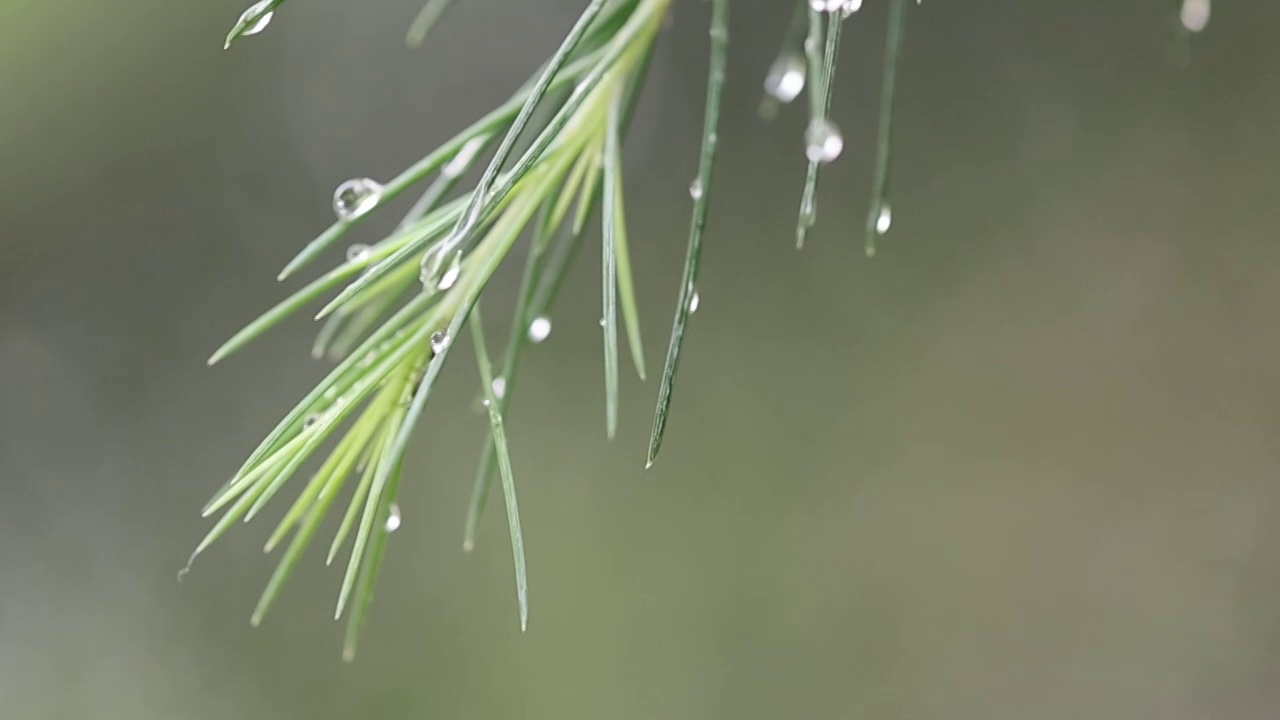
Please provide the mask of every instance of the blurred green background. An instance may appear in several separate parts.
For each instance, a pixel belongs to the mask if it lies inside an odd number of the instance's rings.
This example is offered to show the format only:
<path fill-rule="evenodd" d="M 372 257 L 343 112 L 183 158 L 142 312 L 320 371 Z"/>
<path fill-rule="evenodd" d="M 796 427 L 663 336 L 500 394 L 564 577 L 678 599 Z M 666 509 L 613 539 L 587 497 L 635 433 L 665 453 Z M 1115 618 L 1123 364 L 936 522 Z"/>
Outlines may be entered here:
<path fill-rule="evenodd" d="M 0 491 L 0 717 L 9 718 L 1147 718 L 1274 718 L 1280 705 L 1280 201 L 1280 5 L 1221 2 L 1183 71 L 1168 63 L 1170 3 L 929 1 L 912 14 L 902 67 L 893 229 L 876 261 L 862 257 L 885 3 L 874 2 L 848 23 L 834 114 L 848 138 L 844 156 L 823 173 L 817 230 L 802 253 L 791 239 L 803 171 L 800 107 L 767 125 L 754 115 L 761 81 L 790 12 L 790 2 L 740 0 L 733 5 L 731 75 L 702 281 L 663 457 L 643 472 L 643 455 L 683 252 L 705 77 L 705 2 L 677 1 L 628 150 L 628 211 L 652 380 L 625 380 L 620 438 L 604 440 L 596 250 L 587 250 L 559 306 L 551 339 L 531 355 L 509 421 L 530 557 L 532 622 L 519 634 L 503 516 L 491 510 L 475 554 L 460 552 L 466 497 L 486 423 L 470 409 L 478 381 L 467 356 L 453 361 L 406 469 L 403 528 L 394 536 L 359 658 L 346 666 L 331 614 L 340 575 L 313 550 L 261 629 L 246 619 L 275 561 L 260 554 L 266 523 L 236 529 L 178 584 L 173 577 L 206 527 L 197 509 L 323 369 L 306 356 L 315 326 L 300 317 L 213 370 L 202 361 L 220 341 L 287 290 L 271 278 L 289 256 L 329 222 L 331 188 L 349 176 L 389 177 L 509 94 L 556 45 L 582 1 L 462 2 L 422 50 L 401 43 L 418 1 L 291 0 L 265 32 L 222 53 L 221 40 L 247 0 L 40 3 L 5 0 L 0 9 Z M 496 324 L 519 275 L 516 261 L 497 279 L 488 307 Z"/>

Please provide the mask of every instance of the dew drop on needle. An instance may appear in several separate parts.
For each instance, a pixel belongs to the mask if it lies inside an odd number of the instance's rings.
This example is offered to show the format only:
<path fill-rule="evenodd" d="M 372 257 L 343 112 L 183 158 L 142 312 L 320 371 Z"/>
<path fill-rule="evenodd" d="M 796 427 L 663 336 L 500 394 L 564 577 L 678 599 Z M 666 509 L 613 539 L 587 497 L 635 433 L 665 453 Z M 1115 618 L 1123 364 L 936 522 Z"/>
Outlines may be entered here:
<path fill-rule="evenodd" d="M 244 24 L 244 28 L 239 35 L 250 36 L 261 32 L 269 25 L 275 12 L 267 9 L 271 6 L 271 0 L 261 0 L 255 3 L 243 12 L 237 24 Z"/>
<path fill-rule="evenodd" d="M 1211 11 L 1211 0 L 1183 0 L 1179 14 L 1179 18 L 1182 24 L 1188 32 L 1197 33 L 1203 31 L 1209 22 Z"/>
<path fill-rule="evenodd" d="M 333 197 L 333 208 L 336 216 L 341 220 L 353 220 L 363 215 L 375 207 L 381 199 L 383 188 L 379 183 L 368 178 L 358 178 L 343 182 L 335 191 Z"/>
<path fill-rule="evenodd" d="M 844 144 L 843 137 L 839 129 L 831 120 L 824 118 L 816 118 L 810 122 L 805 134 L 806 155 L 811 162 L 828 163 L 838 158 L 843 150 Z"/>
<path fill-rule="evenodd" d="M 531 321 L 528 330 L 528 336 L 530 341 L 534 343 L 539 343 L 545 340 L 550 334 L 552 327 L 551 321 L 548 317 L 540 316 Z"/>
<path fill-rule="evenodd" d="M 369 246 L 364 244 L 353 244 L 346 250 L 346 259 L 348 263 L 356 263 L 365 261 L 369 258 L 371 250 Z"/>
<path fill-rule="evenodd" d="M 446 333 L 437 331 L 430 336 L 430 345 L 433 354 L 438 354 L 441 352 L 448 346 L 450 339 Z"/>
<path fill-rule="evenodd" d="M 806 81 L 806 65 L 804 59 L 796 53 L 786 53 L 777 59 L 771 67 L 765 79 L 765 90 L 771 97 L 784 104 L 792 102 L 803 91 Z"/>
<path fill-rule="evenodd" d="M 886 202 L 880 208 L 875 223 L 875 229 L 877 233 L 882 235 L 888 232 L 892 224 L 892 213 L 890 205 Z"/>

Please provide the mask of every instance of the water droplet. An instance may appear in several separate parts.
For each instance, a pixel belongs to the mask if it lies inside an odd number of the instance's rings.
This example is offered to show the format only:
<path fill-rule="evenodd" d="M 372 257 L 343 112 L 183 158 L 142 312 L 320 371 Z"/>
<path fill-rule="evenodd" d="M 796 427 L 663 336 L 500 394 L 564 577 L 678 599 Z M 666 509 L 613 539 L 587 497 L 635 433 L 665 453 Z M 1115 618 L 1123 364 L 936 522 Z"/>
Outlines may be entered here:
<path fill-rule="evenodd" d="M 863 0 L 844 0 L 841 6 L 843 17 L 847 17 L 859 11 L 863 4 Z"/>
<path fill-rule="evenodd" d="M 844 142 L 841 132 L 833 122 L 825 118 L 815 118 L 809 125 L 805 133 L 806 155 L 811 162 L 828 163 L 838 158 L 843 149 Z"/>
<path fill-rule="evenodd" d="M 395 532 L 401 525 L 402 518 L 400 509 L 397 503 L 393 502 L 390 506 L 388 516 L 385 523 L 385 530 L 389 533 Z"/>
<path fill-rule="evenodd" d="M 875 224 L 875 229 L 878 234 L 886 234 L 892 225 L 892 214 L 890 205 L 886 202 L 880 208 Z"/>
<path fill-rule="evenodd" d="M 604 318 L 602 317 L 601 317 L 598 322 L 598 323 L 601 328 L 605 327 L 606 322 Z"/>
<path fill-rule="evenodd" d="M 543 316 L 539 316 L 530 323 L 528 330 L 528 337 L 531 342 L 535 343 L 539 343 L 545 340 L 550 334 L 552 327 L 551 320 L 547 317 Z"/>
<path fill-rule="evenodd" d="M 809 0 L 809 5 L 812 10 L 819 12 L 834 12 L 841 9 L 844 4 L 845 0 Z"/>
<path fill-rule="evenodd" d="M 441 277 L 439 281 L 436 285 L 438 290 L 447 290 L 453 286 L 459 278 L 461 269 L 461 253 L 455 253 L 448 269 Z"/>
<path fill-rule="evenodd" d="M 332 385 L 323 392 L 323 398 L 327 400 L 333 400 L 337 395 L 337 385 Z"/>
<path fill-rule="evenodd" d="M 493 395 L 497 398 L 501 399 L 505 396 L 506 386 L 506 381 L 504 377 L 499 376 L 492 379 L 492 385 L 491 383 Z"/>
<path fill-rule="evenodd" d="M 765 90 L 772 97 L 782 103 L 790 103 L 803 91 L 806 81 L 806 64 L 804 58 L 795 53 L 788 53 L 779 57 L 770 68 L 765 80 Z"/>
<path fill-rule="evenodd" d="M 691 198 L 696 201 L 702 198 L 703 192 L 703 187 L 700 179 L 696 179 L 689 185 L 689 193 Z"/>
<path fill-rule="evenodd" d="M 362 262 L 368 259 L 370 255 L 371 249 L 368 245 L 362 244 L 353 244 L 346 250 L 346 259 L 348 263 L 357 263 Z"/>
<path fill-rule="evenodd" d="M 700 294 L 694 289 L 688 301 L 688 309 L 690 314 L 696 313 L 700 305 Z"/>
<path fill-rule="evenodd" d="M 1189 32 L 1198 33 L 1205 29 L 1209 21 L 1211 12 L 1211 0 L 1183 0 L 1179 15 L 1182 24 Z"/>
<path fill-rule="evenodd" d="M 236 23 L 237 27 L 243 26 L 239 33 L 240 36 L 248 36 L 255 35 L 263 31 L 269 25 L 275 13 L 270 9 L 272 0 L 259 0 L 244 11 Z M 230 44 L 229 38 L 226 46 Z"/>
<path fill-rule="evenodd" d="M 476 155 L 484 145 L 488 138 L 482 134 L 469 139 L 440 171 L 440 175 L 447 179 L 454 179 L 466 172 Z"/>
<path fill-rule="evenodd" d="M 430 338 L 430 346 L 433 354 L 439 354 L 448 346 L 450 339 L 446 333 L 442 332 L 434 332 Z"/>
<path fill-rule="evenodd" d="M 305 429 L 311 428 L 317 425 L 320 420 L 320 415 L 317 413 L 310 413 L 304 418 L 303 427 Z"/>
<path fill-rule="evenodd" d="M 363 215 L 377 205 L 381 198 L 383 187 L 378 183 L 368 178 L 359 178 L 343 182 L 335 191 L 333 197 L 333 206 L 336 216 L 341 220 L 352 220 Z"/>

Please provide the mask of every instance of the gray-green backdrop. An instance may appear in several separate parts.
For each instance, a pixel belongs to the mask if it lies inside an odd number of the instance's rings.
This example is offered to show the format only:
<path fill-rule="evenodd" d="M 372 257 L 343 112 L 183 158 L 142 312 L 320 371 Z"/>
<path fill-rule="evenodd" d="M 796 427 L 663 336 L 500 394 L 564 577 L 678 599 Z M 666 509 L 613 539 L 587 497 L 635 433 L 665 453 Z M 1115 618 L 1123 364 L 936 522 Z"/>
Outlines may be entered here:
<path fill-rule="evenodd" d="M 703 275 L 665 452 L 652 471 L 641 466 L 684 245 L 705 75 L 705 2 L 677 1 L 628 150 L 628 211 L 652 380 L 625 382 L 620 438 L 604 440 L 597 249 L 587 250 L 555 315 L 552 337 L 531 355 L 509 422 L 528 541 L 532 612 L 528 634 L 519 634 L 504 523 L 491 512 L 474 555 L 460 552 L 466 496 L 486 423 L 470 409 L 478 381 L 466 355 L 457 356 L 407 465 L 403 528 L 394 536 L 360 658 L 340 662 L 341 627 L 330 620 L 339 576 L 313 551 L 263 627 L 251 631 L 247 616 L 275 561 L 260 554 L 264 524 L 238 528 L 179 585 L 174 575 L 205 528 L 197 508 L 323 369 L 306 356 L 314 326 L 301 317 L 213 370 L 202 361 L 223 338 L 287 290 L 272 279 L 284 260 L 329 221 L 329 192 L 348 176 L 389 177 L 515 89 L 572 22 L 582 0 L 465 0 L 420 51 L 401 45 L 417 1 L 289 0 L 266 31 L 222 53 L 221 39 L 248 0 L 75 2 L 1 1 L 0 50 L 0 716 L 7 719 L 648 718 L 1125 718 L 1272 718 L 1280 701 L 1280 150 L 1280 5 L 1222 1 L 1183 71 L 1166 60 L 1171 3 L 928 1 L 911 16 L 902 71 L 893 229 L 876 261 L 863 258 L 860 235 L 870 175 L 885 3 L 874 1 L 848 24 L 834 111 L 849 144 L 822 179 L 818 230 L 799 254 L 791 236 L 803 170 L 800 108 L 767 126 L 754 116 L 760 82 L 790 13 L 790 2 L 743 0 L 733 3 L 731 76 Z M 511 300 L 516 262 L 497 279 L 493 298 Z"/>

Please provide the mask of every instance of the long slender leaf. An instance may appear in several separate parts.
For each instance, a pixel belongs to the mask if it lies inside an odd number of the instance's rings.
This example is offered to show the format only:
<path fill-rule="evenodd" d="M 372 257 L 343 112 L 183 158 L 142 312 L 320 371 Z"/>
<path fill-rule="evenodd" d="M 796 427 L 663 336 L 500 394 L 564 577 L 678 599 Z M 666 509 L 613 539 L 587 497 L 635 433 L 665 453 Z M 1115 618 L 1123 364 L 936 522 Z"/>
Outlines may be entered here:
<path fill-rule="evenodd" d="M 383 531 L 375 534 L 361 572 L 353 611 L 349 619 L 344 641 L 343 657 L 346 662 L 354 661 L 358 638 L 373 600 L 373 592 L 385 553 L 389 532 Z M 384 527 L 392 505 L 395 501 L 402 472 L 402 465 L 398 462 L 390 475 L 379 506 L 377 520 Z"/>
<path fill-rule="evenodd" d="M 689 239 L 670 341 L 660 386 L 655 416 L 648 449 L 646 467 L 651 467 L 661 447 L 670 408 L 673 388 L 700 262 L 703 236 L 709 204 L 710 186 L 718 141 L 718 128 L 728 51 L 728 0 L 712 0 L 711 43 L 711 55 L 698 175 L 695 181 L 702 190 L 695 201 Z"/>
<path fill-rule="evenodd" d="M 475 305 L 471 314 L 471 326 L 478 366 L 491 428 L 491 435 L 497 456 L 507 514 L 515 574 L 518 606 L 521 630 L 527 630 L 528 612 L 528 580 L 523 536 L 520 520 L 512 467 L 505 433 L 503 417 L 493 389 L 493 377 L 484 337 L 479 305 Z"/>
<path fill-rule="evenodd" d="M 569 98 L 530 145 L 503 181 L 481 198 L 478 206 L 469 209 L 463 220 L 440 247 L 435 257 L 438 261 L 468 242 L 481 227 L 485 218 L 503 203 L 509 193 L 542 158 L 544 154 L 608 72 L 621 58 L 644 44 L 636 41 L 644 33 L 653 33 L 661 16 L 659 11 L 666 7 L 660 3 L 650 3 L 651 13 L 647 15 L 638 13 L 630 17 L 607 46 L 603 48 L 600 61 L 578 83 Z M 428 263 L 424 270 L 432 276 L 436 270 Z M 479 196 L 473 195 L 473 202 Z"/>
<path fill-rule="evenodd" d="M 501 169 L 514 149 L 516 142 L 533 115 L 539 102 L 551 86 L 552 81 L 565 63 L 601 9 L 606 4 L 606 0 L 591 0 L 547 64 L 529 94 L 470 197 L 466 210 L 458 219 L 450 237 L 459 238 L 455 244 L 460 244 L 467 235 L 481 223 L 483 210 L 490 202 L 490 196 Z M 454 250 L 447 247 L 439 257 Z"/>
<path fill-rule="evenodd" d="M 615 258 L 618 295 L 632 359 L 637 373 L 641 380 L 645 379 L 645 367 L 637 301 L 635 295 L 627 237 L 622 173 L 623 167 L 621 152 L 620 125 L 621 121 L 620 112 L 612 112 L 607 124 L 605 162 L 606 174 L 606 191 L 605 219 L 605 236 L 612 234 Z"/>
<path fill-rule="evenodd" d="M 522 90 L 509 100 L 483 117 L 382 186 L 379 204 L 383 204 L 397 196 L 454 157 L 466 144 L 479 135 L 492 134 L 505 125 L 519 112 L 530 92 Z M 284 279 L 308 263 L 373 213 L 365 213 L 349 219 L 338 220 L 304 247 L 281 271 L 278 278 Z M 587 55 L 568 64 L 550 83 L 548 90 L 568 86 L 595 67 L 600 58 L 595 55 Z"/>
<path fill-rule="evenodd" d="M 889 193 L 890 189 L 890 170 L 896 78 L 898 65 L 905 32 L 907 5 L 906 0 L 890 0 L 880 105 L 879 127 L 877 137 L 877 155 L 872 190 L 872 200 L 868 214 L 865 231 L 865 252 L 868 257 L 875 256 L 877 237 L 886 232 L 891 221 Z"/>
<path fill-rule="evenodd" d="M 388 444 L 396 433 L 404 419 L 406 411 L 402 404 L 398 404 L 386 419 L 382 438 L 383 444 L 378 453 L 374 479 L 363 498 L 356 497 L 351 500 L 350 507 L 363 506 L 360 523 L 356 533 L 346 572 L 341 587 L 335 612 L 335 619 L 341 617 L 351 593 L 355 589 L 370 539 L 374 534 L 374 527 L 388 482 L 390 468 L 385 465 Z M 426 347 L 421 346 L 416 348 L 418 355 L 408 360 L 402 366 L 393 382 L 388 385 L 387 391 L 393 397 L 399 397 L 403 395 L 410 378 L 424 365 L 429 354 Z"/>
<path fill-rule="evenodd" d="M 602 321 L 604 349 L 604 366 L 606 409 L 606 435 L 611 439 L 615 436 L 617 428 L 619 380 L 618 374 L 617 291 L 617 248 L 620 241 L 617 234 L 621 221 L 618 215 L 618 204 L 621 194 L 616 185 L 620 175 L 620 154 L 617 132 L 619 93 L 611 103 L 607 123 L 604 159 L 604 187 L 602 221 Z"/>
<path fill-rule="evenodd" d="M 385 446 L 390 423 L 384 422 L 379 428 L 370 447 L 371 452 L 360 471 L 361 477 L 354 491 L 351 499 L 332 541 L 326 559 L 326 565 L 331 565 L 360 513 L 361 507 L 372 483 L 382 451 Z"/>
<path fill-rule="evenodd" d="M 394 246 L 389 246 L 376 250 L 371 250 L 367 256 L 346 262 L 318 278 L 276 305 L 240 330 L 215 351 L 206 362 L 211 366 L 239 349 L 271 328 L 343 280 L 356 274 L 373 262 L 392 253 Z"/>
<path fill-rule="evenodd" d="M 826 85 L 827 68 L 823 63 L 823 30 L 827 22 L 841 23 L 834 13 L 824 13 L 809 6 L 809 32 L 804 41 L 805 62 L 809 68 L 809 122 L 828 117 L 823 101 L 827 94 Z M 803 249 L 805 239 L 818 216 L 818 164 L 811 160 L 805 169 L 804 188 L 800 196 L 800 217 L 796 219 L 796 249 Z"/>
<path fill-rule="evenodd" d="M 421 45 L 427 34 L 449 8 L 454 0 L 427 0 L 423 7 L 410 26 L 407 32 L 405 42 L 410 47 L 417 47 Z"/>

